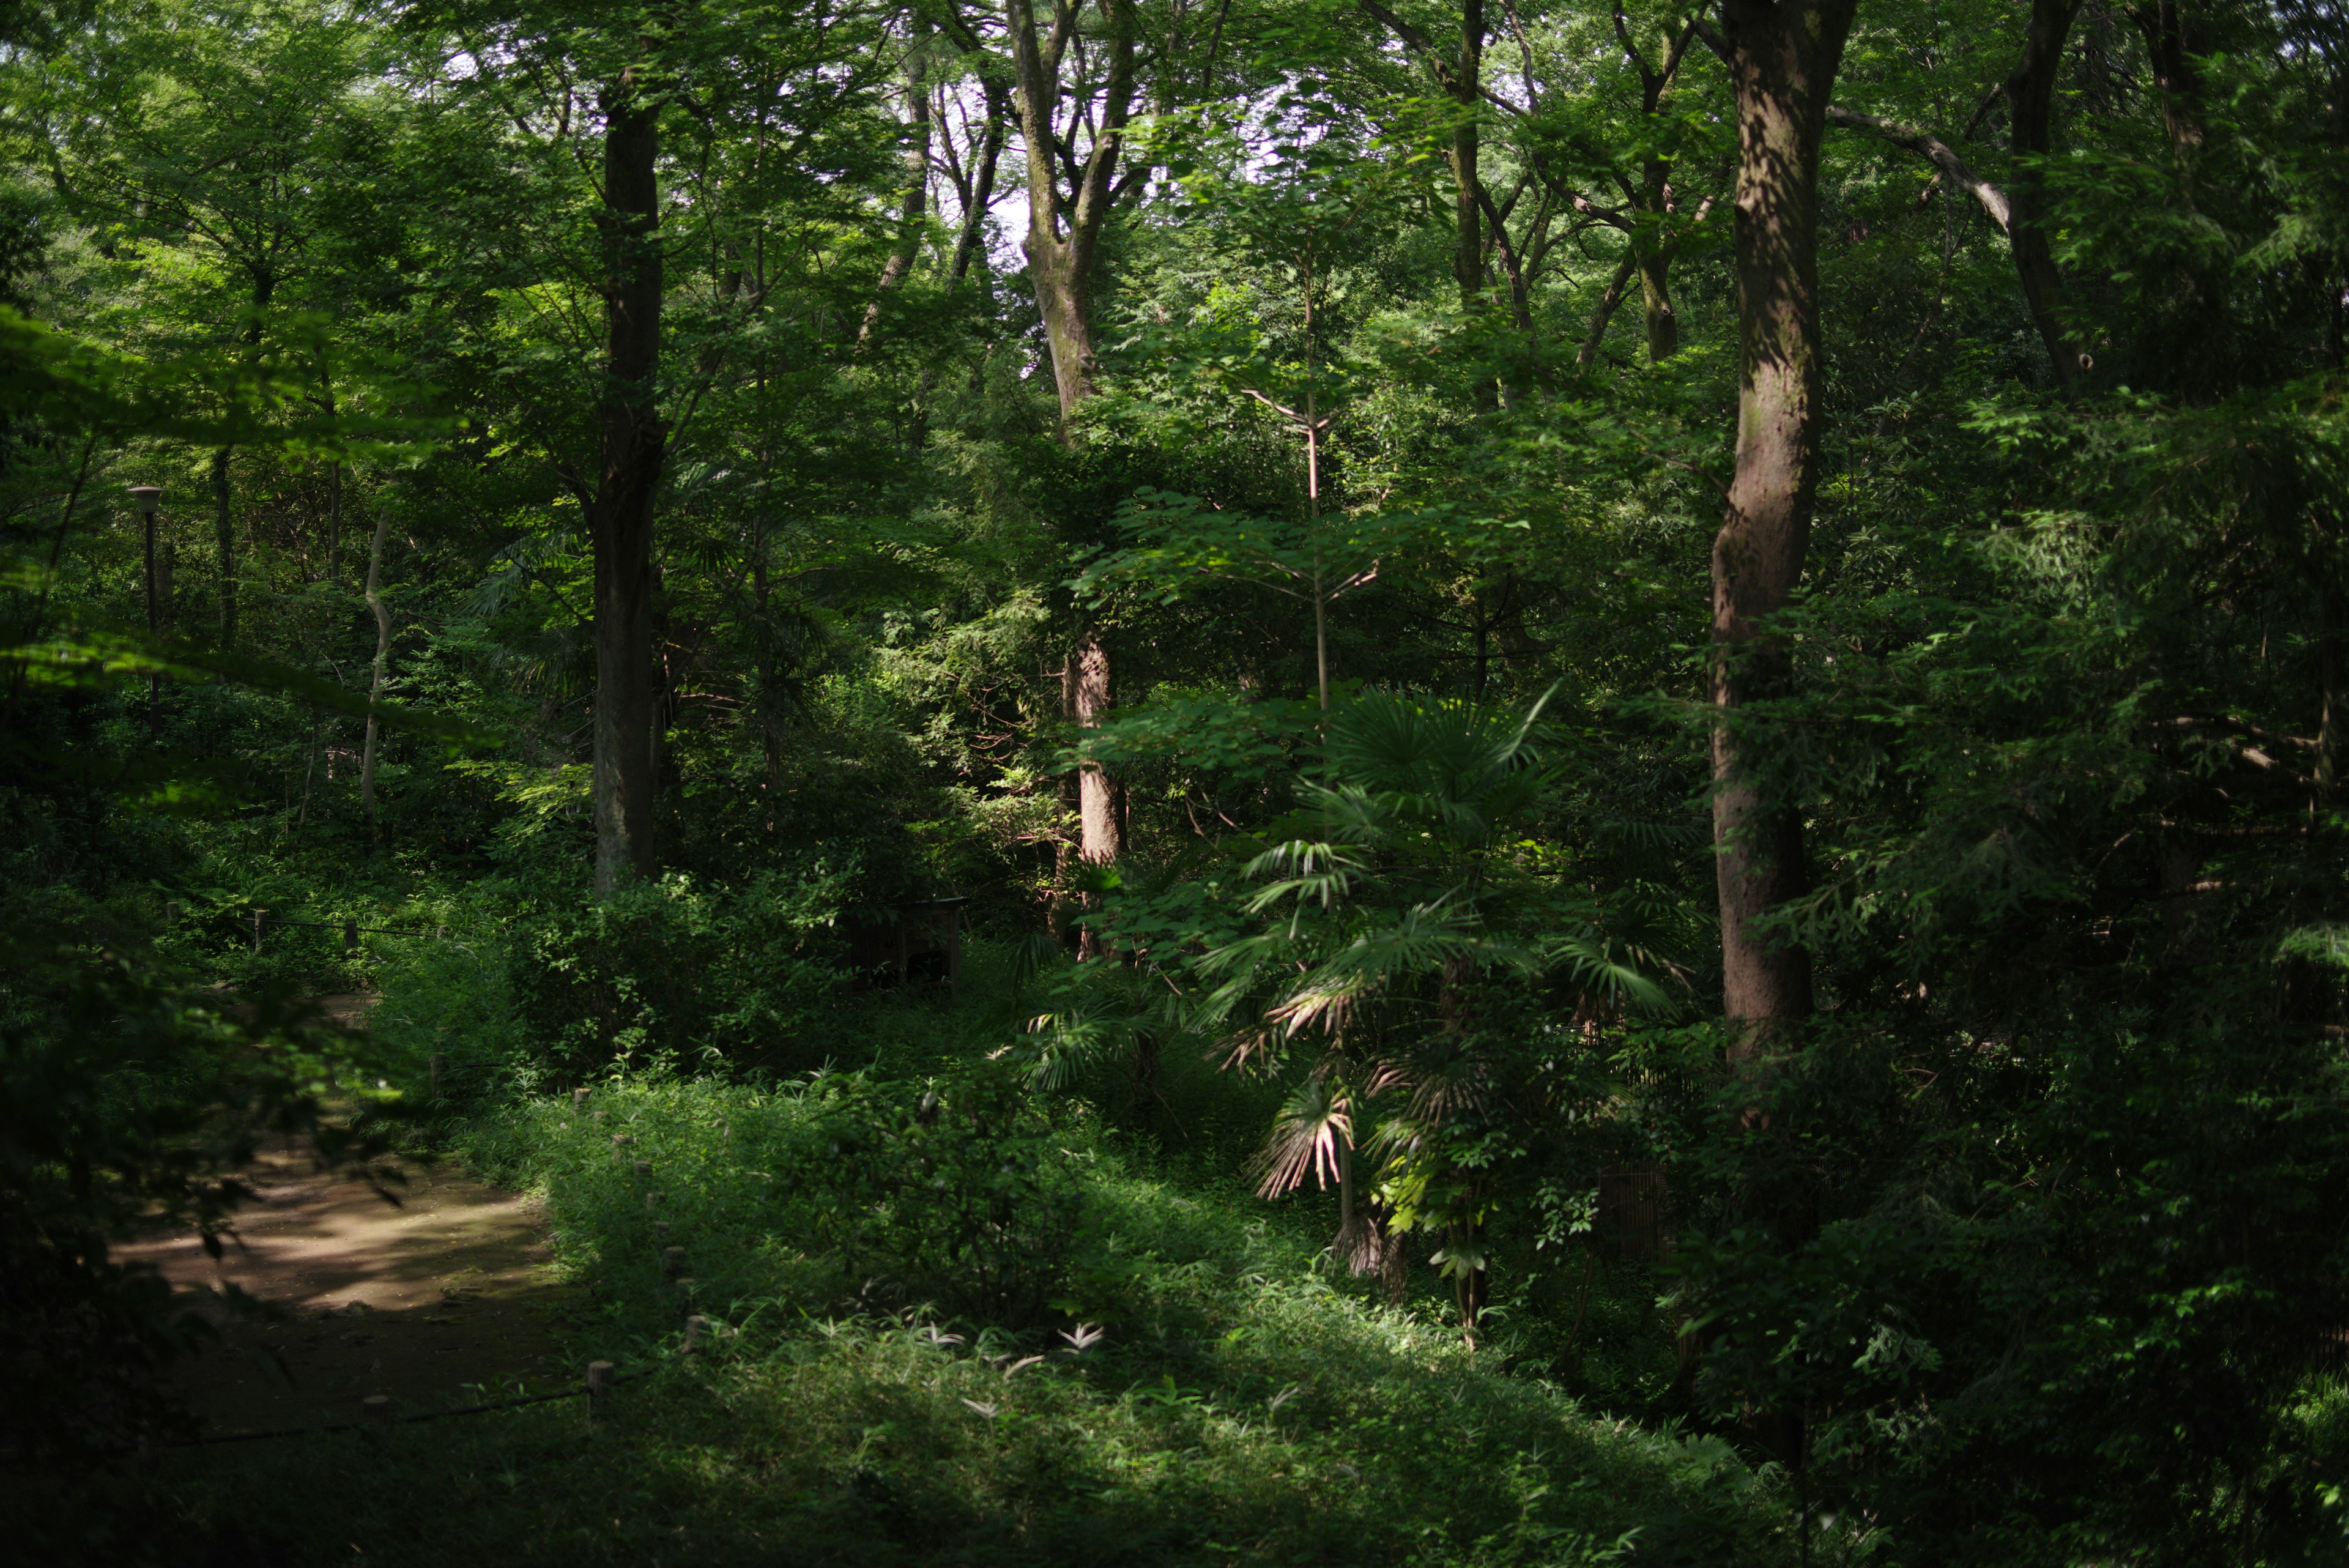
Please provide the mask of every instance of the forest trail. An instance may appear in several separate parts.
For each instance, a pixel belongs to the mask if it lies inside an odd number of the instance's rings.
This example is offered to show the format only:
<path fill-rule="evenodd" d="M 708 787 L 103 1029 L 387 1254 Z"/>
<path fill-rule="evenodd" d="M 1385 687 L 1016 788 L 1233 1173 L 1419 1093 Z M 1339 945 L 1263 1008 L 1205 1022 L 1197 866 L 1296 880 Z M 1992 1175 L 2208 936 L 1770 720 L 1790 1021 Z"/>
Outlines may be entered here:
<path fill-rule="evenodd" d="M 560 1317 L 584 1298 L 555 1280 L 540 1216 L 527 1198 L 484 1184 L 450 1163 L 409 1166 L 397 1207 L 355 1178 L 319 1173 L 290 1145 L 269 1148 L 244 1178 L 255 1192 L 216 1262 L 191 1233 L 160 1237 L 118 1248 L 118 1259 L 151 1263 L 221 1335 L 177 1369 L 172 1383 L 213 1433 L 356 1418 L 365 1396 L 388 1393 L 408 1412 L 462 1404 L 474 1385 L 501 1394 L 520 1384 L 535 1392 L 564 1379 L 555 1337 Z M 233 1314 L 214 1293 L 232 1283 L 264 1305 L 263 1315 Z M 326 998 L 347 1023 L 364 1019 L 356 999 Z"/>

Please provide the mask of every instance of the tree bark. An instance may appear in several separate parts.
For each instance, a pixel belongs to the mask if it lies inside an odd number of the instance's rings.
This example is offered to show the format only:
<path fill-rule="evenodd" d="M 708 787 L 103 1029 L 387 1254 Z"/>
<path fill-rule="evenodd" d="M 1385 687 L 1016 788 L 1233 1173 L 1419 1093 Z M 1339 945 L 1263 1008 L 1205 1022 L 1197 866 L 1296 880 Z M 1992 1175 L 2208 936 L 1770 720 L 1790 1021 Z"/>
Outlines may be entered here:
<path fill-rule="evenodd" d="M 1774 797 L 1757 775 L 1749 741 L 1736 723 L 1737 711 L 1784 690 L 1789 659 L 1766 628 L 1767 618 L 1785 605 L 1801 577 L 1815 500 L 1822 418 L 1823 370 L 1816 264 L 1816 175 L 1826 111 L 1856 0 L 1728 0 L 1723 18 L 1741 145 L 1733 223 L 1741 357 L 1735 472 L 1713 557 L 1713 817 L 1724 992 L 1734 1054 L 1746 1058 L 1806 1018 L 1814 1005 L 1809 955 L 1797 945 L 1767 940 L 1760 927 L 1767 912 L 1806 890 L 1802 826 L 1795 802 Z"/>
<path fill-rule="evenodd" d="M 365 583 L 365 598 L 377 625 L 377 643 L 371 668 L 368 713 L 364 732 L 360 795 L 372 836 L 378 825 L 378 810 L 375 782 L 380 724 L 375 708 L 380 702 L 386 682 L 393 622 L 380 592 L 380 577 L 388 529 L 389 510 L 378 507 Z M 304 800 L 305 815 L 309 785 L 305 778 Z"/>
<path fill-rule="evenodd" d="M 2004 87 L 2010 111 L 2010 144 L 2015 165 L 2007 202 L 2011 248 L 2028 309 L 2046 349 L 2058 389 L 2069 394 L 2077 389 L 2091 362 L 2063 326 L 2063 281 L 2044 226 L 2045 208 L 2044 173 L 2038 162 L 2051 151 L 2054 90 L 2069 30 L 2077 13 L 2078 0 L 2033 0 L 2022 57 Z"/>
<path fill-rule="evenodd" d="M 969 194 L 959 226 L 947 284 L 949 294 L 959 287 L 983 239 L 985 220 L 993 198 L 1009 108 L 1001 85 L 992 78 L 985 78 L 981 85 L 988 119 L 982 137 Z"/>
<path fill-rule="evenodd" d="M 653 823 L 657 781 L 655 722 L 653 512 L 667 437 L 657 406 L 663 266 L 657 234 L 657 110 L 633 69 L 602 94 L 605 122 L 603 227 L 607 363 L 601 410 L 601 467 L 590 520 L 595 557 L 596 677 L 594 724 L 593 810 L 596 837 L 595 888 L 602 898 L 632 876 L 649 877 L 657 867 Z"/>
<path fill-rule="evenodd" d="M 1053 163 L 1061 57 L 1076 25 L 1076 9 L 1071 5 L 1057 13 L 1050 37 L 1039 39 L 1031 0 L 1007 0 L 1018 112 L 1023 139 L 1029 191 L 1029 228 L 1023 243 L 1036 299 L 1049 341 L 1063 426 L 1077 406 L 1095 392 L 1098 369 L 1089 318 L 1089 286 L 1100 234 L 1116 194 L 1114 177 L 1134 96 L 1136 18 L 1133 0 L 1102 0 L 1110 30 L 1100 45 L 1108 57 L 1099 130 L 1071 193 L 1062 193 Z"/>
<path fill-rule="evenodd" d="M 1080 858 L 1092 865 L 1113 865 L 1123 853 L 1125 822 L 1125 794 L 1123 785 L 1098 766 L 1088 765 L 1078 773 Z M 1096 728 L 1113 701 L 1109 653 L 1096 633 L 1090 633 L 1070 654 L 1063 693 L 1070 717 L 1081 728 Z M 1081 953 L 1085 958 L 1100 957 L 1108 949 L 1090 927 L 1082 932 Z M 1098 897 L 1088 893 L 1084 901 L 1088 909 L 1098 907 Z"/>
<path fill-rule="evenodd" d="M 868 304 L 858 336 L 858 348 L 866 347 L 877 327 L 882 308 L 882 296 L 898 286 L 912 268 L 917 254 L 926 217 L 932 126 L 930 94 L 920 74 L 919 45 L 928 37 L 927 24 L 917 21 L 908 48 L 905 92 L 911 136 L 905 156 L 905 185 L 902 195 L 900 234 L 879 278 L 875 298 Z"/>
<path fill-rule="evenodd" d="M 1454 182 L 1456 231 L 1454 269 L 1464 309 L 1474 310 L 1484 289 L 1484 247 L 1480 222 L 1480 129 L 1479 122 L 1482 47 L 1486 33 L 1482 0 L 1463 0 L 1460 47 L 1451 86 L 1458 105 L 1449 156 Z"/>
<path fill-rule="evenodd" d="M 1081 857 L 1093 864 L 1113 864 L 1123 848 L 1124 805 L 1123 787 L 1097 767 L 1087 767 L 1080 774 L 1080 814 L 1083 827 Z M 1081 727 L 1096 727 L 1113 701 L 1110 656 L 1098 635 L 1089 636 L 1071 654 L 1075 673 L 1071 715 Z"/>
<path fill-rule="evenodd" d="M 1079 405 L 1096 390 L 1097 365 L 1089 320 L 1089 286 L 1101 233 L 1120 189 L 1114 178 L 1135 94 L 1135 9 L 1133 0 L 1102 0 L 1109 30 L 1098 46 L 1107 59 L 1095 139 L 1069 193 L 1063 193 L 1053 163 L 1061 58 L 1077 24 L 1077 8 L 1070 4 L 1056 10 L 1050 36 L 1040 39 L 1031 0 L 1005 0 L 1013 65 L 1013 89 L 1024 147 L 1029 194 L 1029 228 L 1022 245 L 1050 346 L 1065 441 L 1074 437 L 1069 421 Z M 1079 779 L 1080 856 L 1092 864 L 1112 864 L 1123 851 L 1123 797 L 1115 784 L 1096 769 L 1086 769 Z M 1081 727 L 1093 726 L 1109 702 L 1111 661 L 1096 632 L 1081 633 L 1063 683 L 1064 711 Z"/>

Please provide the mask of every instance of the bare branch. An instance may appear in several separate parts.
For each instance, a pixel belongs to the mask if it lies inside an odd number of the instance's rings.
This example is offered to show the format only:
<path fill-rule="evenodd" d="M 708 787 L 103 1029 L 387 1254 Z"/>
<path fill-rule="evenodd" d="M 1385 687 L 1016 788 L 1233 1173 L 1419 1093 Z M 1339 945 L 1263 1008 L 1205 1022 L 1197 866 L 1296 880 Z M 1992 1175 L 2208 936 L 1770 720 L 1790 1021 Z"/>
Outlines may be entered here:
<path fill-rule="evenodd" d="M 2012 216 L 2009 197 L 2001 187 L 1975 174 L 1954 150 L 1930 133 L 1884 119 L 1830 104 L 1826 117 L 1836 125 L 1865 131 L 1928 159 L 1952 185 L 1972 195 L 2002 235 L 2011 232 Z"/>

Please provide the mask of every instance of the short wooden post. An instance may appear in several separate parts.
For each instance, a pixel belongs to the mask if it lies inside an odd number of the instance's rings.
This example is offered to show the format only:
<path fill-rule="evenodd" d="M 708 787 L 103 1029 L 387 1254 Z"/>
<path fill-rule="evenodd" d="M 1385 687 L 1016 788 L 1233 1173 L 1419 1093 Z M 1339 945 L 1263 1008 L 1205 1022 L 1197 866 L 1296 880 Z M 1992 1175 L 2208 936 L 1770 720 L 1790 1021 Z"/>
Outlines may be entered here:
<path fill-rule="evenodd" d="M 689 1314 L 692 1307 L 697 1282 L 694 1277 L 688 1275 L 677 1279 L 679 1308 Z"/>
<path fill-rule="evenodd" d="M 646 1202 L 647 1209 L 656 1209 L 665 1201 L 666 1192 L 657 1189 L 646 1193 Z"/>
<path fill-rule="evenodd" d="M 597 1360 L 588 1363 L 585 1384 L 590 1420 L 606 1413 L 614 1383 L 615 1364 L 607 1360 Z"/>
<path fill-rule="evenodd" d="M 684 1275 L 686 1251 L 681 1245 L 667 1245 L 661 1249 L 666 1272 L 673 1279 Z"/>
<path fill-rule="evenodd" d="M 359 929 L 355 920 L 347 920 L 343 923 L 344 948 L 347 954 L 355 953 L 357 950 Z"/>
<path fill-rule="evenodd" d="M 709 1327 L 709 1319 L 703 1314 L 695 1314 L 688 1316 L 686 1320 L 682 1353 L 686 1355 L 695 1355 L 700 1347 L 700 1342 Z"/>
<path fill-rule="evenodd" d="M 652 1223 L 652 1231 L 657 1245 L 667 1245 L 670 1230 L 669 1221 L 657 1220 Z"/>
<path fill-rule="evenodd" d="M 648 1160 L 639 1159 L 635 1162 L 635 1174 L 640 1178 L 648 1177 L 652 1172 L 652 1163 Z"/>
<path fill-rule="evenodd" d="M 429 1054 L 428 1064 L 430 1097 L 436 1101 L 443 1098 L 443 1082 L 446 1059 L 443 1053 L 436 1052 Z"/>
<path fill-rule="evenodd" d="M 256 909 L 252 915 L 252 951 L 255 954 L 261 953 L 263 932 L 266 911 Z"/>
<path fill-rule="evenodd" d="M 589 1102 L 591 1092 L 588 1087 L 581 1086 L 572 1090 L 572 1101 L 574 1110 L 585 1107 Z"/>
<path fill-rule="evenodd" d="M 370 1431 L 378 1431 L 387 1428 L 395 1422 L 397 1412 L 397 1402 L 390 1395 L 377 1394 L 364 1397 L 361 1402 L 363 1420 Z"/>
<path fill-rule="evenodd" d="M 625 1147 L 633 1140 L 629 1135 L 622 1134 L 611 1135 L 612 1151 L 612 1163 L 616 1166 L 622 1166 L 626 1161 Z"/>

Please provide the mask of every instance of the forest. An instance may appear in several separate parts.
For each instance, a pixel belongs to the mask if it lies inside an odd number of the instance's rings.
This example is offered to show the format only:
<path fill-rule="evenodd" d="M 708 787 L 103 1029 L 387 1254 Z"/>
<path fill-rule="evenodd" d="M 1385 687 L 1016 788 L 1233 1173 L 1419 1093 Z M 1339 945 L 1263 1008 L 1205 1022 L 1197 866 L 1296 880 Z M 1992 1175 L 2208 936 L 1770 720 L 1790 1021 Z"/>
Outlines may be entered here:
<path fill-rule="evenodd" d="M 0 39 L 0 1530 L 24 1564 L 1847 1565 L 2282 1565 L 2349 1558 L 2349 12 L 2285 0 L 5 0 Z M 512 1301 L 428 1251 L 430 1308 L 242 1287 L 299 1192 L 353 1193 L 350 1226 L 422 1226 L 460 1185 L 517 1220 Z M 429 1380 L 382 1347 L 525 1311 L 537 1351 Z M 234 1386 L 309 1416 L 225 1420 L 205 1390 Z M 335 1331 L 349 1379 L 302 1370 Z"/>

